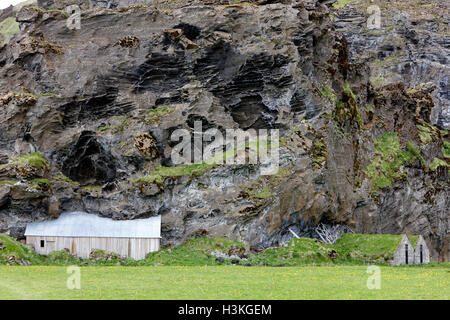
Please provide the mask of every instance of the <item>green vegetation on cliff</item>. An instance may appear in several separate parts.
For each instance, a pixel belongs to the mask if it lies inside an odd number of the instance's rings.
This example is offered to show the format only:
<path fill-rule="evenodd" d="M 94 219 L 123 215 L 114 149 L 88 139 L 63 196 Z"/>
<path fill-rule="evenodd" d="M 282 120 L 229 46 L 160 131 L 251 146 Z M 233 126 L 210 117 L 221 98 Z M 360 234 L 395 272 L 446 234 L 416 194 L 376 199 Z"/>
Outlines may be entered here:
<path fill-rule="evenodd" d="M 47 190 L 51 187 L 52 183 L 47 179 L 39 178 L 41 179 L 36 179 L 29 181 L 31 189 L 32 188 L 42 190 Z"/>
<path fill-rule="evenodd" d="M 0 180 L 0 187 L 6 185 L 13 185 L 18 181 L 10 180 Z"/>
<path fill-rule="evenodd" d="M 19 26 L 19 24 L 14 17 L 9 17 L 0 22 L 0 35 L 3 37 L 0 37 L 0 45 L 2 45 L 8 43 L 12 36 L 19 32 L 20 31 Z"/>
<path fill-rule="evenodd" d="M 442 150 L 443 156 L 446 158 L 450 158 L 450 142 L 444 141 L 443 140 L 443 145 Z"/>
<path fill-rule="evenodd" d="M 418 130 L 418 134 L 420 139 L 423 144 L 427 144 L 430 143 L 437 134 L 438 130 L 433 126 L 423 121 L 422 125 L 418 124 L 416 126 Z"/>
<path fill-rule="evenodd" d="M 311 155 L 313 160 L 313 166 L 320 168 L 327 158 L 327 151 L 325 143 L 321 140 L 320 140 L 313 143 L 311 151 Z"/>
<path fill-rule="evenodd" d="M 159 122 L 161 118 L 175 111 L 175 108 L 171 106 L 160 106 L 160 107 L 150 110 L 147 115 L 146 122 L 150 123 L 154 123 Z"/>
<path fill-rule="evenodd" d="M 327 87 L 325 84 L 322 84 L 322 89 L 321 87 L 320 91 L 323 97 L 327 98 L 328 101 L 332 104 L 334 104 L 336 100 L 336 95 L 332 88 Z"/>
<path fill-rule="evenodd" d="M 333 2 L 333 7 L 336 9 L 342 9 L 347 4 L 351 2 L 353 0 L 337 0 L 334 4 Z"/>
<path fill-rule="evenodd" d="M 60 181 L 64 181 L 76 187 L 79 187 L 81 183 L 74 181 L 62 173 L 61 173 L 55 176 L 55 180 Z"/>
<path fill-rule="evenodd" d="M 58 13 L 67 18 L 70 16 L 65 12 L 65 11 L 57 9 L 45 9 L 36 5 L 31 5 L 33 6 L 28 6 L 23 9 L 26 10 L 33 10 L 38 12 L 41 14 Z"/>
<path fill-rule="evenodd" d="M 375 139 L 375 155 L 372 159 L 364 172 L 368 177 L 371 182 L 373 190 L 376 191 L 379 189 L 392 186 L 393 182 L 397 180 L 405 177 L 405 171 L 402 169 L 404 165 L 411 162 L 416 159 L 423 161 L 423 159 L 415 146 L 410 142 L 406 151 L 402 150 L 397 134 L 392 132 L 387 132 L 379 139 Z"/>
<path fill-rule="evenodd" d="M 438 167 L 450 167 L 448 163 L 444 160 L 438 158 L 434 158 L 432 162 L 429 164 L 429 168 L 431 171 L 435 171 Z"/>
<path fill-rule="evenodd" d="M 121 117 L 120 120 L 121 121 L 120 123 L 116 125 L 106 126 L 100 126 L 97 130 L 97 134 L 99 134 L 105 131 L 111 130 L 113 134 L 121 132 L 128 126 L 129 126 L 132 120 L 132 119 L 124 117 Z"/>
<path fill-rule="evenodd" d="M 196 164 L 184 165 L 170 167 L 159 166 L 154 168 L 151 175 L 132 180 L 133 183 L 143 184 L 147 183 L 153 183 L 162 184 L 165 178 L 172 177 L 191 176 L 199 176 L 203 174 L 212 169 L 216 165 L 212 164 L 203 163 Z"/>
<path fill-rule="evenodd" d="M 357 98 L 350 86 L 348 82 L 345 82 L 344 89 L 342 93 L 342 100 L 336 101 L 335 108 L 333 114 L 334 119 L 341 128 L 347 123 L 356 123 L 360 131 L 363 127 L 363 122 L 361 114 L 358 105 Z"/>
<path fill-rule="evenodd" d="M 45 169 L 49 169 L 49 165 L 47 161 L 44 157 L 42 153 L 38 152 L 34 152 L 27 155 L 17 157 L 10 162 L 6 164 L 0 165 L 0 170 L 14 166 L 18 167 L 22 167 L 27 166 L 35 168 L 39 170 Z"/>

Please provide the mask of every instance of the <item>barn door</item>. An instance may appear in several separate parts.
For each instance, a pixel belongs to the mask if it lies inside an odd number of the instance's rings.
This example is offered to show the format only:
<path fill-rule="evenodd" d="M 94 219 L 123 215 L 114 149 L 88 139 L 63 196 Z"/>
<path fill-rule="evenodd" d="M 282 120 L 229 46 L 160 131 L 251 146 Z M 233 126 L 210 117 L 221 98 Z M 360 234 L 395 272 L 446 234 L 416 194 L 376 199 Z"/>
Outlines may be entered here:
<path fill-rule="evenodd" d="M 47 237 L 45 241 L 45 251 L 47 254 L 56 250 L 56 238 L 51 237 Z"/>
<path fill-rule="evenodd" d="M 408 244 L 405 244 L 405 263 L 408 264 Z"/>

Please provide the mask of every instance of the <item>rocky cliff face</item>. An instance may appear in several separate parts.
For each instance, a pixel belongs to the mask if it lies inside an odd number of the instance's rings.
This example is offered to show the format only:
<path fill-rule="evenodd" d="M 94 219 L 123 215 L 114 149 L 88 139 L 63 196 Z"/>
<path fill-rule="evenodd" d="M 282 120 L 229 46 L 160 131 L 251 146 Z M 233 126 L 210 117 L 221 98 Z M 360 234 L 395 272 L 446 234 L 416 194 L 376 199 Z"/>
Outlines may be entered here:
<path fill-rule="evenodd" d="M 178 244 L 190 237 L 206 235 L 228 237 L 243 241 L 252 249 L 262 249 L 287 240 L 292 236 L 288 228 L 302 236 L 314 236 L 314 226 L 319 222 L 350 225 L 356 232 L 422 234 L 428 241 L 435 259 L 449 260 L 449 222 L 448 171 L 450 151 L 445 101 L 441 88 L 428 80 L 444 79 L 448 63 L 430 64 L 442 76 L 435 78 L 425 71 L 421 86 L 399 77 L 400 82 L 374 85 L 372 67 L 360 58 L 356 39 L 363 39 L 364 34 L 346 30 L 343 34 L 336 30 L 330 1 L 271 1 L 239 4 L 139 5 L 111 9 L 97 8 L 81 11 L 81 30 L 69 30 L 66 25 L 67 16 L 57 10 L 25 8 L 16 15 L 22 31 L 0 50 L 0 115 L 0 232 L 19 233 L 26 223 L 54 218 L 64 211 L 83 211 L 117 219 L 134 219 L 162 214 L 163 244 Z M 262 175 L 258 164 L 224 165 L 199 164 L 175 166 L 170 155 L 177 144 L 170 138 L 175 129 L 186 129 L 195 137 L 211 127 L 223 132 L 227 129 L 278 129 L 281 137 L 279 147 L 280 169 L 275 175 Z M 347 11 L 339 12 L 338 30 Z M 195 122 L 203 124 L 200 132 Z"/>
<path fill-rule="evenodd" d="M 447 1 L 423 1 L 419 0 L 387 1 L 374 2 L 363 0 L 355 0 L 335 10 L 335 22 L 336 30 L 342 32 L 348 41 L 349 59 L 353 62 L 364 62 L 370 66 L 370 79 L 373 86 L 377 87 L 396 82 L 403 82 L 411 87 L 415 87 L 423 83 L 432 82 L 437 86 L 432 95 L 434 106 L 431 117 L 431 122 L 446 128 L 450 127 L 450 109 L 449 78 L 450 72 L 449 59 L 450 53 L 448 36 L 450 31 L 449 22 L 449 5 Z M 367 8 L 372 5 L 377 5 L 380 11 L 380 29 L 368 29 L 367 22 L 369 14 Z"/>

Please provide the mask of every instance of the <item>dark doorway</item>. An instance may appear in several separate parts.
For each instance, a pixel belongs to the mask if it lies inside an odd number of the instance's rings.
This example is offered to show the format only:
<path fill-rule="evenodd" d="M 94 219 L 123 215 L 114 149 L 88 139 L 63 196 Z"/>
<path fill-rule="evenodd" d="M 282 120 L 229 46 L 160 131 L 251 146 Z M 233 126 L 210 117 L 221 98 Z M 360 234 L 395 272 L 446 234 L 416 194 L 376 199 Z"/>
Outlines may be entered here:
<path fill-rule="evenodd" d="M 40 246 L 42 249 L 45 245 L 45 241 L 44 240 L 40 240 Z"/>
<path fill-rule="evenodd" d="M 422 265 L 423 261 L 423 245 L 420 245 L 420 262 Z"/>
<path fill-rule="evenodd" d="M 408 244 L 405 244 L 405 263 L 408 264 Z"/>

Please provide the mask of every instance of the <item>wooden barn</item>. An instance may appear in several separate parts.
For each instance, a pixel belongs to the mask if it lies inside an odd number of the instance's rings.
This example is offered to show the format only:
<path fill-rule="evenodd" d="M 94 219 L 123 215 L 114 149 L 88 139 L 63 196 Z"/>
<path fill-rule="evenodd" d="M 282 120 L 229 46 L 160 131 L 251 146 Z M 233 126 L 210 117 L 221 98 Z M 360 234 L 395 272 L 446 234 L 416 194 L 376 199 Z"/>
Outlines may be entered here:
<path fill-rule="evenodd" d="M 149 252 L 158 251 L 160 247 L 161 216 L 157 216 L 144 219 L 128 220 L 113 220 L 82 212 L 74 212 L 70 213 L 64 213 L 56 220 L 28 224 L 25 231 L 26 244 L 34 248 L 37 253 L 42 254 L 47 254 L 53 251 L 57 251 L 67 249 L 73 254 L 82 258 L 88 258 L 93 249 L 100 249 L 114 252 L 124 257 L 130 257 L 136 260 L 144 259 Z"/>

